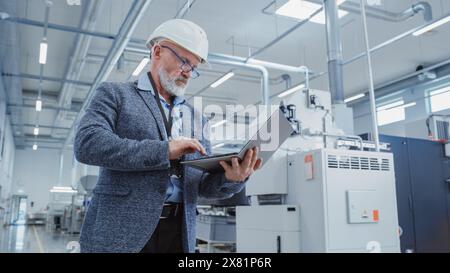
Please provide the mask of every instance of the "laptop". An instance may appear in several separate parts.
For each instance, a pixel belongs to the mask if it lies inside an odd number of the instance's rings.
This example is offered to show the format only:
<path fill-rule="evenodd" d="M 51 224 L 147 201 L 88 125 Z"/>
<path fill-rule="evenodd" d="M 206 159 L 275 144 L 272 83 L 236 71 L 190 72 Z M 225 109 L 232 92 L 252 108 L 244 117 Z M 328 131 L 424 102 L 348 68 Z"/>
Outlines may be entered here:
<path fill-rule="evenodd" d="M 247 150 L 257 147 L 259 151 L 258 157 L 262 159 L 262 167 L 281 145 L 290 137 L 294 130 L 291 124 L 280 109 L 277 109 L 256 133 L 244 146 L 239 152 L 231 153 L 209 156 L 191 160 L 186 160 L 179 162 L 183 165 L 186 165 L 212 173 L 224 171 L 219 162 L 224 161 L 231 165 L 231 158 L 238 158 L 241 162 L 244 158 Z M 278 128 L 270 128 L 274 126 L 278 126 Z"/>

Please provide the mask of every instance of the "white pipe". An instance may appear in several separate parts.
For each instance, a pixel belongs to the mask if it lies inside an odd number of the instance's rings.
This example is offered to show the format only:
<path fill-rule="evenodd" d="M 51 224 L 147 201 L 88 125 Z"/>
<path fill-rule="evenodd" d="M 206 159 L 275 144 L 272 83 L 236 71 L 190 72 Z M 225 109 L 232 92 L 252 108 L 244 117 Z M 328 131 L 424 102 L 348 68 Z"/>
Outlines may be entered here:
<path fill-rule="evenodd" d="M 367 64 L 369 80 L 369 85 L 370 105 L 372 117 L 372 133 L 375 144 L 376 151 L 379 152 L 380 150 L 379 137 L 378 126 L 376 106 L 375 96 L 374 83 L 372 67 L 371 55 L 368 35 L 367 26 L 367 21 L 365 5 L 365 0 L 360 0 L 361 8 L 361 12 L 363 24 L 364 29 L 365 43 L 367 58 Z"/>
<path fill-rule="evenodd" d="M 261 90 L 262 94 L 262 103 L 265 105 L 269 105 L 270 101 L 269 94 L 270 94 L 269 85 L 269 75 L 268 71 L 264 66 L 245 63 L 238 61 L 230 60 L 212 55 L 208 55 L 208 62 L 211 63 L 221 64 L 228 65 L 259 71 L 262 75 L 262 86 Z"/>
<path fill-rule="evenodd" d="M 64 150 L 61 150 L 60 155 L 60 162 L 59 175 L 59 179 L 57 184 L 58 186 L 62 186 L 63 182 L 62 184 L 63 176 L 63 170 L 64 162 L 63 164 L 64 158 Z"/>

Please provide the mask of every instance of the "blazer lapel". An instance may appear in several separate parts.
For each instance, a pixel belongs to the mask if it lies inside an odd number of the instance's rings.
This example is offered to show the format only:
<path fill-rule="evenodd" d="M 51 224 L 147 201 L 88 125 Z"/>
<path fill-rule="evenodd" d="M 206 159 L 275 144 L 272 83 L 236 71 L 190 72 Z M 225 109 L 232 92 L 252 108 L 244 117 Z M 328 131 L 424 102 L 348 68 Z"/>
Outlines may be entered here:
<path fill-rule="evenodd" d="M 141 90 L 136 87 L 136 89 L 138 93 L 154 117 L 156 119 L 158 128 L 161 136 L 163 140 L 167 141 L 168 139 L 166 131 L 164 126 L 164 122 L 161 114 L 156 101 L 154 97 L 150 91 L 147 91 Z"/>

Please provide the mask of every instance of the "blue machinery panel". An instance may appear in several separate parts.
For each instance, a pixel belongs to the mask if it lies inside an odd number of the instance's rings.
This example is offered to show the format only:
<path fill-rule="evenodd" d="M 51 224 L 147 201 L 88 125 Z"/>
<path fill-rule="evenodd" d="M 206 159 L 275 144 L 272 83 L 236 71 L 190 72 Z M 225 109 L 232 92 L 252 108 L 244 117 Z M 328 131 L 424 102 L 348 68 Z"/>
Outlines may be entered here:
<path fill-rule="evenodd" d="M 450 160 L 444 157 L 444 146 L 436 142 L 426 140 L 380 135 L 380 141 L 390 143 L 394 156 L 399 222 L 402 229 L 401 244 L 402 252 L 417 252 L 421 253 L 434 252 L 450 252 L 450 184 L 446 182 L 450 177 Z M 368 140 L 368 134 L 361 136 Z"/>

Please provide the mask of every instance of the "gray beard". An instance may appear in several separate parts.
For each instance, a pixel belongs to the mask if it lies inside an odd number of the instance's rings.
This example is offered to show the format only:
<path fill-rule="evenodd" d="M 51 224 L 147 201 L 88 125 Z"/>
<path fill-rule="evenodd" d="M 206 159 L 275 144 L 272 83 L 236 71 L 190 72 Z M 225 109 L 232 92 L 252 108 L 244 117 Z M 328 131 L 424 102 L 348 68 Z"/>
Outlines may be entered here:
<path fill-rule="evenodd" d="M 181 87 L 176 84 L 176 80 L 183 79 L 181 78 L 174 78 L 176 79 L 171 78 L 169 74 L 161 67 L 158 69 L 158 73 L 160 80 L 161 86 L 168 92 L 172 95 L 175 96 L 179 97 L 184 96 L 187 85 L 187 83 L 185 86 Z"/>

